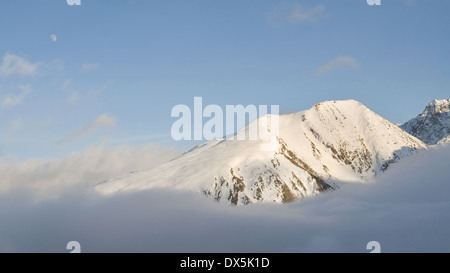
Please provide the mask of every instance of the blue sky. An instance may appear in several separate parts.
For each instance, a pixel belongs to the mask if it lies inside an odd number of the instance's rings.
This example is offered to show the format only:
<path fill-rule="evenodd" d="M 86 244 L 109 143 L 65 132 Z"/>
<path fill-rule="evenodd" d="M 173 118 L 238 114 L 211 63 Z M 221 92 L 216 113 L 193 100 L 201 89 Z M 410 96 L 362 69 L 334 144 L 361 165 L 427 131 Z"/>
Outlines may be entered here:
<path fill-rule="evenodd" d="M 190 142 L 175 143 L 171 138 L 170 131 L 174 119 L 170 117 L 171 108 L 178 104 L 193 105 L 193 96 L 202 96 L 204 104 L 232 104 L 279 105 L 282 111 L 304 110 L 321 101 L 353 98 L 360 101 L 379 114 L 394 122 L 404 122 L 418 114 L 433 98 L 449 98 L 450 28 L 450 2 L 445 0 L 382 0 L 382 6 L 368 6 L 364 0 L 283 1 L 267 0 L 250 1 L 186 0 L 157 1 L 137 0 L 82 0 L 82 6 L 68 6 L 65 0 L 47 0 L 31 1 L 20 0 L 1 3 L 0 11 L 0 157 L 15 160 L 58 157 L 98 143 L 141 145 L 152 142 L 188 148 L 196 143 Z"/>

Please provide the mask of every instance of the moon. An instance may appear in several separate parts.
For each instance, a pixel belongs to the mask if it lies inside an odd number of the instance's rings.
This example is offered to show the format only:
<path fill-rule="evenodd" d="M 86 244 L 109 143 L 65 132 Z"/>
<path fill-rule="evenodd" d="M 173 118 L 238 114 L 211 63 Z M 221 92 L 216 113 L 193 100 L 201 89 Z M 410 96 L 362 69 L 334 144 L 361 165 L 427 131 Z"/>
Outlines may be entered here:
<path fill-rule="evenodd" d="M 52 34 L 51 33 L 50 38 L 53 42 L 56 42 L 57 38 L 58 37 L 54 34 Z"/>

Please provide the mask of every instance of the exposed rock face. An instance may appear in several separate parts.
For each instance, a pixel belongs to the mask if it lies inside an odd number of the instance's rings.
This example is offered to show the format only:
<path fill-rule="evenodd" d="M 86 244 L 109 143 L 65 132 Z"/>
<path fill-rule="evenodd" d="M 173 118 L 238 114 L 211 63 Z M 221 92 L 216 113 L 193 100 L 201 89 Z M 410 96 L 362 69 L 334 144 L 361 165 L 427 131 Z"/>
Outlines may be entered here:
<path fill-rule="evenodd" d="M 435 100 L 428 104 L 423 113 L 400 126 L 403 129 L 407 132 L 420 139 L 427 144 L 432 145 L 444 143 L 449 141 L 450 131 L 450 116 L 449 111 L 450 103 L 450 99 L 446 99 L 444 100 Z"/>

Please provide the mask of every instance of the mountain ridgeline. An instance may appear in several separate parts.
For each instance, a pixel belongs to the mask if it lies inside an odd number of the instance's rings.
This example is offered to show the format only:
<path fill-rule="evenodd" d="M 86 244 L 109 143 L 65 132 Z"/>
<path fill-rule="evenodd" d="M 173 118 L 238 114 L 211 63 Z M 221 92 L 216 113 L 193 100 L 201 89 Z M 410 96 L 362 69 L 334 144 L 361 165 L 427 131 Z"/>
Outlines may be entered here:
<path fill-rule="evenodd" d="M 308 110 L 279 116 L 279 132 L 271 132 L 268 128 L 264 128 L 273 140 L 269 149 L 261 149 L 264 140 L 245 140 L 219 139 L 204 143 L 157 168 L 132 173 L 100 183 L 96 186 L 96 190 L 104 195 L 160 188 L 166 188 L 176 190 L 200 192 L 220 202 L 236 205 L 266 202 L 287 203 L 306 197 L 337 189 L 347 183 L 363 183 L 372 182 L 376 176 L 403 158 L 421 149 L 426 149 L 429 145 L 404 130 L 420 124 L 423 128 L 413 130 L 429 137 L 425 127 L 433 125 L 429 130 L 433 131 L 443 123 L 448 136 L 448 124 L 441 120 L 441 112 L 448 113 L 448 100 L 446 109 L 436 102 L 434 107 L 429 106 L 423 115 L 433 122 L 420 120 L 414 123 L 410 121 L 401 128 L 378 115 L 359 102 L 352 100 L 330 101 L 317 104 Z M 445 138 L 444 128 L 438 137 L 430 137 L 429 144 L 433 144 L 441 136 Z M 437 121 L 428 115 L 439 115 Z M 240 130 L 248 130 L 251 124 Z"/>
<path fill-rule="evenodd" d="M 450 105 L 450 99 L 446 99 L 444 100 L 435 100 L 428 104 L 423 113 L 414 118 L 402 125 L 400 127 L 412 135 L 420 139 L 424 142 L 430 145 L 439 144 L 450 142 L 450 115 L 449 111 Z"/>

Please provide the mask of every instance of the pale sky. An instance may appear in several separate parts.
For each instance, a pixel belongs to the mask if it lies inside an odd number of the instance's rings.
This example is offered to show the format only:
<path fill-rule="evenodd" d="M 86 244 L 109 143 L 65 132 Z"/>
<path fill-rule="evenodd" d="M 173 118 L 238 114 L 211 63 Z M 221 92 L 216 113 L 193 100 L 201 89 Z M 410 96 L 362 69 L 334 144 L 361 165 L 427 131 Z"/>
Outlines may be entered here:
<path fill-rule="evenodd" d="M 59 157 L 102 142 L 112 146 L 123 144 L 138 145 L 156 143 L 188 149 L 196 142 L 174 142 L 169 133 L 174 120 L 170 115 L 172 107 L 178 104 L 193 105 L 193 96 L 202 96 L 204 104 L 280 105 L 281 111 L 301 111 L 325 100 L 356 99 L 392 122 L 404 122 L 420 113 L 432 99 L 449 98 L 450 28 L 450 0 L 382 0 L 382 6 L 368 6 L 364 0 L 281 1 L 267 0 L 250 1 L 184 0 L 159 1 L 133 0 L 96 1 L 82 0 L 82 6 L 68 6 L 65 0 L 48 0 L 32 1 L 20 0 L 1 3 L 0 13 L 0 157 L 9 160 Z"/>

